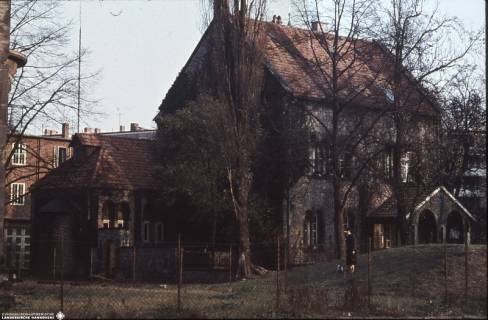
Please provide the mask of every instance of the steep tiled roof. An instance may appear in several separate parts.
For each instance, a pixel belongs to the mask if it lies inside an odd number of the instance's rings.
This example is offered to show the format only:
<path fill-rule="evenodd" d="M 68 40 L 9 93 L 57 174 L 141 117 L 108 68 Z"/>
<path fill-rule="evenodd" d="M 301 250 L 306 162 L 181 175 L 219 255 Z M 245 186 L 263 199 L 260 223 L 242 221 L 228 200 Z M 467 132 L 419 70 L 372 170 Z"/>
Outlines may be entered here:
<path fill-rule="evenodd" d="M 309 30 L 270 23 L 266 23 L 267 32 L 266 55 L 267 67 L 287 91 L 296 97 L 317 100 L 327 99 L 330 95 L 330 86 L 326 79 L 331 79 L 332 61 L 324 48 L 327 40 L 330 47 L 333 40 L 331 34 L 320 34 L 312 37 Z M 347 100 L 351 99 L 356 105 L 381 106 L 391 104 L 388 98 L 394 98 L 388 90 L 390 86 L 393 63 L 391 56 L 378 42 L 359 39 L 351 40 L 339 37 L 339 44 L 341 56 L 338 60 L 339 72 L 345 71 L 339 78 L 339 87 L 344 89 L 339 92 L 339 97 Z M 404 89 L 404 97 L 407 97 L 408 105 L 423 111 L 432 112 L 432 105 L 425 90 L 415 83 L 412 75 L 406 72 L 402 79 Z M 322 46 L 318 40 L 322 38 Z"/>
<path fill-rule="evenodd" d="M 413 209 L 415 205 L 419 203 L 427 197 L 434 189 L 433 187 L 426 187 L 418 186 L 411 184 L 404 187 L 404 195 L 408 210 L 409 209 Z M 385 201 L 377 208 L 367 213 L 367 216 L 371 218 L 397 218 L 396 198 L 392 196 Z"/>
<path fill-rule="evenodd" d="M 84 156 L 75 156 L 64 163 L 58 168 L 52 171 L 43 179 L 36 184 L 34 188 L 76 188 L 80 187 L 101 188 L 110 188 L 134 190 L 143 189 L 155 189 L 156 181 L 153 171 L 155 166 L 154 155 L 154 140 L 125 138 L 92 134 L 76 134 L 73 139 L 74 150 L 81 148 L 90 151 Z"/>
<path fill-rule="evenodd" d="M 284 89 L 294 97 L 309 100 L 323 100 L 330 97 L 329 87 L 324 72 L 330 75 L 331 69 L 331 59 L 321 45 L 316 37 L 312 37 L 309 30 L 271 23 L 263 23 L 266 30 L 265 59 L 266 68 L 278 81 Z M 339 63 L 339 68 L 347 71 L 340 77 L 339 86 L 345 89 L 340 92 L 339 97 L 355 104 L 371 107 L 379 107 L 390 105 L 393 97 L 390 86 L 393 61 L 390 53 L 376 41 L 363 40 L 359 39 L 353 41 L 340 38 L 340 44 L 344 44 L 343 54 Z M 179 107 L 184 100 L 192 97 L 194 77 L 198 77 L 197 69 L 202 67 L 207 61 L 201 58 L 207 53 L 209 44 L 208 40 L 214 29 L 212 23 L 201 39 L 187 63 L 178 76 L 160 106 L 160 110 L 172 110 Z M 434 98 L 423 88 L 417 83 L 409 72 L 405 71 L 402 80 L 404 101 L 413 111 L 430 113 L 437 112 L 438 108 Z"/>

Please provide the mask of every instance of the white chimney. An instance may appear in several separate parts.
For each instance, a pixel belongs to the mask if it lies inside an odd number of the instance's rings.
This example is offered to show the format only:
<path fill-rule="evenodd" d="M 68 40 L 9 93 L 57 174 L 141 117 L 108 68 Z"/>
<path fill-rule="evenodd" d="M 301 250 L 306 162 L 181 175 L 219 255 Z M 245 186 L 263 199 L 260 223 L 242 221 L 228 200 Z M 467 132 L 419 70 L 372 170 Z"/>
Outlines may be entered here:
<path fill-rule="evenodd" d="M 313 21 L 311 24 L 311 30 L 314 32 L 328 32 L 328 30 L 327 23 L 320 21 Z"/>

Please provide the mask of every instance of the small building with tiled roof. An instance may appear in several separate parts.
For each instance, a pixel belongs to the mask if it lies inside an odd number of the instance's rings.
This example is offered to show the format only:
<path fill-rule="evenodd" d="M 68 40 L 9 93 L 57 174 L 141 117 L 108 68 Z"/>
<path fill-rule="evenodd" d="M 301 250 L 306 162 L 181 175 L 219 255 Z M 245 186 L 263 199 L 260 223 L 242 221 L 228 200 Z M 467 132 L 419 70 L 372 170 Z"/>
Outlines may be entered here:
<path fill-rule="evenodd" d="M 467 210 L 458 199 L 455 198 L 444 186 L 436 187 L 423 187 L 414 185 L 410 185 L 405 188 L 404 200 L 409 210 L 407 217 L 411 229 L 410 236 L 410 243 L 415 244 L 420 244 L 440 242 L 455 243 L 463 243 L 465 234 L 470 235 L 472 227 L 476 220 L 472 213 Z M 366 228 L 373 230 L 372 239 L 372 244 L 374 249 L 388 248 L 394 246 L 399 231 L 397 224 L 398 219 L 396 207 L 396 198 L 390 195 L 381 205 L 367 213 L 367 224 Z"/>
<path fill-rule="evenodd" d="M 117 272 L 128 273 L 130 268 L 132 248 L 139 247 L 138 255 L 144 255 L 147 246 L 153 246 L 163 242 L 167 226 L 163 225 L 162 214 L 155 209 L 155 192 L 158 187 L 154 147 L 154 139 L 129 138 L 112 135 L 94 134 L 75 134 L 72 141 L 73 156 L 33 186 L 32 195 L 32 241 L 33 253 L 32 262 L 36 267 L 35 272 L 42 274 L 49 274 L 53 268 L 53 259 L 46 259 L 53 256 L 56 250 L 58 269 L 61 258 L 66 275 L 85 275 L 96 272 L 111 276 Z M 167 256 L 170 251 L 161 248 L 153 258 L 157 260 L 163 271 L 173 257 Z M 140 258 L 139 271 L 144 271 L 144 258 Z"/>

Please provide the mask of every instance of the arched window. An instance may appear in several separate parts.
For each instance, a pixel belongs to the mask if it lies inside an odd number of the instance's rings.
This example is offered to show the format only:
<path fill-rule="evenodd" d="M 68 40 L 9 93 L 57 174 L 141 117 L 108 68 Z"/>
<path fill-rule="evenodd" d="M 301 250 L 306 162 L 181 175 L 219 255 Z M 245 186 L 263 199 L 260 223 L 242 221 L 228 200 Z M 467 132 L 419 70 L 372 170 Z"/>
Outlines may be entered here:
<path fill-rule="evenodd" d="M 117 219 L 116 224 L 117 228 L 128 228 L 129 224 L 130 216 L 130 208 L 128 203 L 127 202 L 123 202 L 118 205 L 117 215 Z"/>
<path fill-rule="evenodd" d="M 113 202 L 111 201 L 107 201 L 103 203 L 102 212 L 102 224 L 104 228 L 113 228 L 115 227 L 116 217 L 115 206 Z"/>
<path fill-rule="evenodd" d="M 420 244 L 433 243 L 437 242 L 437 232 L 436 219 L 433 213 L 429 210 L 424 210 L 420 215 L 418 221 L 418 240 Z"/>

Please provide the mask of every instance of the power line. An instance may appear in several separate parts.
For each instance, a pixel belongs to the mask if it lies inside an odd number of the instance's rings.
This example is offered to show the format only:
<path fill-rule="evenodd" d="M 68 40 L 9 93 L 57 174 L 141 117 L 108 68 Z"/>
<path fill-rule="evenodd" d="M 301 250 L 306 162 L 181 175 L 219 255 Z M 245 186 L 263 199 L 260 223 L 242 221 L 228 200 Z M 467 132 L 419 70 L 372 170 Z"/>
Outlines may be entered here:
<path fill-rule="evenodd" d="M 82 7 L 82 1 L 80 0 L 79 7 L 79 31 L 78 62 L 78 82 L 77 103 L 77 132 L 80 133 L 80 120 L 81 98 L 81 37 Z"/>

